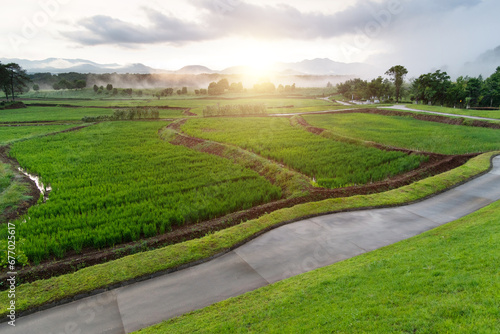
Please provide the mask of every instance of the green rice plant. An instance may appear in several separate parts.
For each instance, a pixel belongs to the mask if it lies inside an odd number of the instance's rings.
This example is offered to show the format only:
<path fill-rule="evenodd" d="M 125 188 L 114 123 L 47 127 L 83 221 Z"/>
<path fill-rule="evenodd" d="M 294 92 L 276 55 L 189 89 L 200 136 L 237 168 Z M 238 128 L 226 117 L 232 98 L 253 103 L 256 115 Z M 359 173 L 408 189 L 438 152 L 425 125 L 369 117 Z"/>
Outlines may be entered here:
<path fill-rule="evenodd" d="M 357 113 L 350 114 L 304 115 L 304 119 L 312 126 L 323 128 L 341 136 L 376 142 L 392 146 L 444 154 L 462 154 L 491 151 L 500 149 L 500 130 L 496 129 L 465 126 L 444 124 L 419 120 L 409 117 L 391 116 Z"/>
<path fill-rule="evenodd" d="M 16 221 L 16 230 L 19 238 L 25 239 L 23 250 L 31 261 L 37 263 L 51 256 L 62 257 L 69 251 L 80 251 L 86 248 L 100 249 L 169 231 L 175 226 L 194 223 L 221 216 L 227 213 L 245 209 L 280 198 L 281 190 L 255 172 L 232 163 L 222 158 L 167 143 L 159 138 L 158 130 L 165 126 L 166 122 L 105 122 L 75 132 L 37 138 L 13 144 L 10 153 L 30 173 L 39 175 L 44 185 L 53 187 L 48 200 L 30 208 L 25 218 L 27 223 Z M 0 225 L 0 239 L 6 235 L 6 229 Z"/>
<path fill-rule="evenodd" d="M 288 166 L 305 174 L 317 181 L 319 185 L 332 188 L 363 184 L 383 180 L 389 177 L 408 171 L 417 167 L 429 158 L 422 155 L 409 155 L 405 153 L 394 151 L 385 151 L 374 148 L 336 141 L 321 137 L 308 132 L 300 128 L 292 127 L 288 118 L 274 118 L 191 119 L 182 126 L 182 130 L 193 136 L 231 144 L 244 148 Z"/>

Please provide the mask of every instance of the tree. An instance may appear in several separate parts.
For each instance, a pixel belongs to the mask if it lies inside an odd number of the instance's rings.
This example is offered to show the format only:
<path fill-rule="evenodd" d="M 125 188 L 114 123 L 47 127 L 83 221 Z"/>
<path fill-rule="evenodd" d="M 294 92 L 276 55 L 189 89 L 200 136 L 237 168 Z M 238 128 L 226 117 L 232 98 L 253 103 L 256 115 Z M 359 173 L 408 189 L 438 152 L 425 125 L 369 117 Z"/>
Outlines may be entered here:
<path fill-rule="evenodd" d="M 219 95 L 223 93 L 219 88 L 216 82 L 211 82 L 208 87 L 208 94 L 211 95 Z"/>
<path fill-rule="evenodd" d="M 75 83 L 74 87 L 77 89 L 81 89 L 85 88 L 87 84 L 85 80 L 77 80 Z"/>
<path fill-rule="evenodd" d="M 94 83 L 93 89 L 96 94 L 99 89 L 99 87 L 95 84 Z"/>
<path fill-rule="evenodd" d="M 412 88 L 416 95 L 417 100 L 422 100 L 426 102 L 430 102 L 433 104 L 439 102 L 443 104 L 448 96 L 447 94 L 451 86 L 451 82 L 449 77 L 446 72 L 442 72 L 439 70 L 435 71 L 437 72 L 424 74 L 414 81 Z"/>
<path fill-rule="evenodd" d="M 489 102 L 489 107 L 498 106 L 500 105 L 500 65 L 493 74 L 488 78 L 484 81 L 483 89 L 485 96 L 483 100 Z"/>
<path fill-rule="evenodd" d="M 276 91 L 276 87 L 273 83 L 269 82 L 265 82 L 263 83 L 254 85 L 254 90 L 258 93 L 273 93 Z"/>
<path fill-rule="evenodd" d="M 111 84 L 107 84 L 106 89 L 108 91 L 112 91 L 113 89 L 113 85 Z"/>
<path fill-rule="evenodd" d="M 459 76 L 456 81 L 451 83 L 448 89 L 447 94 L 447 103 L 451 106 L 455 107 L 456 106 L 462 107 L 464 102 L 466 101 L 467 95 L 466 89 L 467 87 L 467 79 L 462 76 Z"/>
<path fill-rule="evenodd" d="M 337 84 L 337 91 L 345 97 L 344 98 L 357 100 L 362 99 L 367 99 L 372 96 L 370 92 L 368 82 L 359 78 L 355 78 L 347 81 L 343 83 Z"/>
<path fill-rule="evenodd" d="M 187 95 L 188 93 L 187 87 L 182 87 L 182 93 L 183 95 Z"/>
<path fill-rule="evenodd" d="M 73 89 L 75 87 L 74 84 L 65 79 L 59 81 L 59 85 L 60 89 Z"/>
<path fill-rule="evenodd" d="M 0 63 L 0 88 L 5 94 L 7 100 L 9 99 L 10 91 L 11 91 L 10 86 L 9 79 L 9 75 L 8 71 L 6 67 Z"/>
<path fill-rule="evenodd" d="M 483 86 L 483 81 L 481 77 L 477 78 L 471 78 L 467 81 L 466 92 L 467 97 L 470 98 L 470 104 L 467 105 L 468 109 L 471 105 L 476 106 L 477 106 L 481 100 L 481 94 Z"/>
<path fill-rule="evenodd" d="M 401 96 L 401 88 L 403 84 L 404 80 L 404 78 L 408 72 L 408 71 L 405 67 L 400 65 L 396 65 L 387 70 L 385 74 L 386 75 L 390 76 L 395 86 L 395 90 L 396 102 L 399 102 L 399 100 Z"/>
<path fill-rule="evenodd" d="M 32 87 L 35 92 L 37 92 L 41 89 L 40 88 L 38 84 L 34 84 L 33 87 Z"/>
<path fill-rule="evenodd" d="M 15 92 L 23 92 L 28 87 L 27 83 L 31 82 L 31 80 L 24 69 L 15 63 L 11 63 L 4 65 L 0 63 L 0 82 L 1 88 L 6 95 L 7 100 L 10 94 L 12 100 L 15 101 Z"/>
<path fill-rule="evenodd" d="M 230 92 L 239 93 L 243 91 L 243 87 L 242 82 L 238 82 L 240 83 L 231 83 L 230 87 L 229 85 L 229 90 Z"/>
<path fill-rule="evenodd" d="M 371 80 L 371 82 L 367 84 L 367 86 L 368 92 L 371 98 L 377 98 L 380 100 L 385 96 L 390 95 L 391 87 L 391 86 L 390 82 L 386 79 L 384 80 L 380 75 L 378 78 Z"/>
<path fill-rule="evenodd" d="M 227 79 L 225 78 L 220 80 L 219 80 L 217 84 L 218 88 L 224 93 L 224 91 L 229 89 L 229 83 Z"/>

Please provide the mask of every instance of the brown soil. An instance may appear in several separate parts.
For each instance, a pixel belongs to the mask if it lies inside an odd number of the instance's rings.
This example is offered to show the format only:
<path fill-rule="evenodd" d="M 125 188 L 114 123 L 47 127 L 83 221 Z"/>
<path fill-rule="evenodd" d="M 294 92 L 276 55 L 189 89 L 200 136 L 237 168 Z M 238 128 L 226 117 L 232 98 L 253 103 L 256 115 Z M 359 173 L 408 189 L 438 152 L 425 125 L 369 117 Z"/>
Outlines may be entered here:
<path fill-rule="evenodd" d="M 17 109 L 26 108 L 26 105 L 22 102 L 15 102 L 17 103 L 10 104 L 6 104 L 4 107 L 4 109 Z"/>

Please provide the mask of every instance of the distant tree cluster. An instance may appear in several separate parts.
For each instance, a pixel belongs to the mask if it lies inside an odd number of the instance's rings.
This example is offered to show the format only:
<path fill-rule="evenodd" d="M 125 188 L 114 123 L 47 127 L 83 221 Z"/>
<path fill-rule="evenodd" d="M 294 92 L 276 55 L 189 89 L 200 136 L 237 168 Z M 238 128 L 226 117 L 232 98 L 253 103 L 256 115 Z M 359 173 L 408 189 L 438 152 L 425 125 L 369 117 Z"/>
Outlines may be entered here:
<path fill-rule="evenodd" d="M 188 88 L 186 87 L 182 87 L 182 89 L 177 89 L 179 90 L 175 91 L 174 88 L 168 88 L 155 92 L 157 93 L 152 94 L 159 99 L 161 99 L 161 97 L 164 97 L 173 96 L 175 92 L 178 95 L 187 95 L 188 93 Z"/>
<path fill-rule="evenodd" d="M 263 82 L 265 83 L 255 84 L 254 87 L 253 87 L 256 93 L 273 93 L 276 91 L 276 87 L 273 83 L 269 82 Z"/>
<path fill-rule="evenodd" d="M 78 81 L 82 81 L 89 82 L 87 78 L 88 76 L 87 74 L 83 74 L 74 72 L 70 72 L 68 73 L 55 74 L 47 73 L 37 73 L 28 75 L 32 82 L 36 83 L 41 87 L 51 87 L 53 88 L 55 84 L 58 84 L 64 81 L 68 82 L 73 84 Z M 59 90 L 60 89 L 67 89 L 60 86 Z M 75 89 L 74 88 L 69 89 Z"/>
<path fill-rule="evenodd" d="M 450 76 L 445 72 L 439 70 L 421 75 L 417 78 L 411 79 L 409 84 L 404 82 L 404 78 L 408 72 L 405 67 L 398 65 L 389 69 L 385 74 L 390 77 L 390 80 L 379 77 L 369 82 L 358 78 L 349 80 L 336 86 L 338 93 L 349 99 L 359 100 L 366 99 L 392 100 L 394 96 L 397 102 L 404 96 L 415 102 L 429 104 L 463 108 L 490 107 L 498 108 L 500 104 L 500 67 L 488 78 L 484 80 L 481 75 L 477 77 L 461 76 L 452 82 Z"/>
<path fill-rule="evenodd" d="M 71 82 L 65 79 L 63 79 L 58 82 L 54 83 L 52 86 L 54 90 L 61 90 L 68 89 L 66 90 L 75 89 L 81 89 L 86 88 L 87 84 L 85 80 L 75 80 Z"/>
<path fill-rule="evenodd" d="M 381 100 L 385 97 L 387 100 L 392 93 L 392 86 L 390 81 L 379 76 L 378 78 L 374 79 L 369 82 L 358 78 L 349 80 L 343 83 L 337 85 L 337 89 L 338 93 L 343 95 L 347 99 L 361 100 L 372 99 L 377 99 Z"/>
<path fill-rule="evenodd" d="M 222 79 L 217 82 L 212 82 L 209 84 L 207 92 L 208 92 L 208 95 L 220 95 L 224 94 L 228 89 L 229 91 L 229 84 L 228 80 L 224 78 L 225 79 Z"/>
<path fill-rule="evenodd" d="M 295 83 L 291 85 L 282 86 L 284 85 L 280 84 L 277 89 L 278 93 L 285 93 L 294 92 L 296 90 L 296 86 Z"/>
<path fill-rule="evenodd" d="M 16 93 L 22 93 L 29 90 L 28 83 L 31 81 L 27 74 L 25 70 L 15 63 L 11 63 L 4 65 L 0 63 L 0 89 L 4 92 L 6 100 L 10 99 L 14 102 Z"/>
<path fill-rule="evenodd" d="M 208 90 L 206 89 L 196 89 L 195 92 L 196 95 L 206 95 L 208 94 Z"/>
<path fill-rule="evenodd" d="M 413 80 L 411 86 L 411 99 L 418 102 L 444 105 L 463 108 L 482 107 L 498 107 L 500 104 L 500 66 L 496 70 L 488 79 L 483 79 L 482 76 L 477 77 L 459 76 L 456 81 L 452 82 L 448 74 L 439 70 L 433 73 L 422 74 L 419 78 Z"/>

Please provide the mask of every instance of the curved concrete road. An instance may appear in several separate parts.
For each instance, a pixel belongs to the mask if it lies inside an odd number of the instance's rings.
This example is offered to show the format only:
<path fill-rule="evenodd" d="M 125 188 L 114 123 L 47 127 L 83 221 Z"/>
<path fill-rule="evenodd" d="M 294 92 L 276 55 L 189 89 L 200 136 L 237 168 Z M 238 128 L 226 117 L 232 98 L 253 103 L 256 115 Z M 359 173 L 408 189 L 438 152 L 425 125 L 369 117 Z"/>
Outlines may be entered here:
<path fill-rule="evenodd" d="M 495 157 L 492 171 L 465 184 L 422 202 L 396 208 L 368 210 L 327 215 L 301 221 L 275 229 L 232 251 L 209 262 L 170 274 L 117 289 L 17 319 L 15 328 L 4 323 L 0 324 L 0 333 L 128 333 L 162 321 L 292 276 L 334 263 L 408 238 L 464 216 L 500 199 L 500 157 Z"/>
<path fill-rule="evenodd" d="M 409 108 L 404 105 L 395 105 L 391 107 L 379 107 L 377 108 L 384 109 L 396 109 L 400 110 L 416 112 L 433 114 L 447 116 L 459 117 L 464 118 L 477 120 L 496 121 L 500 121 L 500 119 L 490 118 L 481 117 L 477 116 L 472 116 L 456 114 L 431 111 L 428 111 Z"/>

